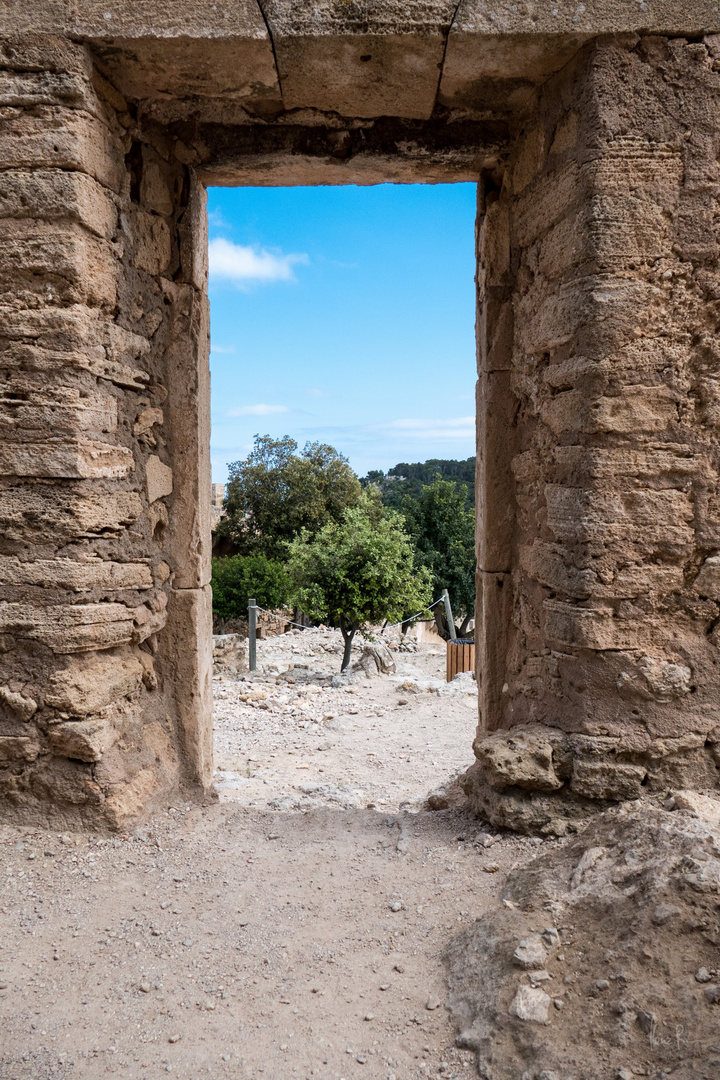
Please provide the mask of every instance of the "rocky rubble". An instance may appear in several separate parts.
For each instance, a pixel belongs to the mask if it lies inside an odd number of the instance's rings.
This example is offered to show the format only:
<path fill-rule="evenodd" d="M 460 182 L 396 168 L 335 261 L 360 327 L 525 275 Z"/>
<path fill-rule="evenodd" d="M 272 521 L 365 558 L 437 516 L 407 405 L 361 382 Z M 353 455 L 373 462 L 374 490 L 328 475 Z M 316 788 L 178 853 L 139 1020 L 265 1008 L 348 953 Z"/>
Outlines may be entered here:
<path fill-rule="evenodd" d="M 475 1050 L 482 1080 L 632 1080 L 635 1076 L 663 1080 L 712 1080 L 720 1070 L 720 800 L 681 790 L 661 808 L 631 802 L 598 815 L 580 835 L 508 874 L 499 908 L 456 937 L 447 953 L 451 1011 L 459 1028 L 458 1044 Z"/>
<path fill-rule="evenodd" d="M 677 737 L 654 738 L 647 730 L 611 735 L 572 734 L 537 724 L 477 736 L 473 747 L 477 761 L 462 781 L 471 809 L 494 824 L 521 832 L 562 835 L 577 828 L 578 822 L 602 808 L 649 794 L 667 793 L 670 788 L 715 788 L 720 766 L 720 727 L 704 734 L 686 733 Z"/>

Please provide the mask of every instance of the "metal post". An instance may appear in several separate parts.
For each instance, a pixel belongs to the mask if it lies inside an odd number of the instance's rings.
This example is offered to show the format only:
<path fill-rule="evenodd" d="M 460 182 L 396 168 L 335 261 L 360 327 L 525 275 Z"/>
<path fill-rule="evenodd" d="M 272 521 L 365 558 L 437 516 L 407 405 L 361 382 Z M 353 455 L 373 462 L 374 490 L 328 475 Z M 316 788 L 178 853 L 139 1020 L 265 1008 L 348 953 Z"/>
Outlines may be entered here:
<path fill-rule="evenodd" d="M 257 610 L 255 598 L 250 598 L 248 604 L 249 642 L 249 671 L 256 671 L 256 638 Z"/>
<path fill-rule="evenodd" d="M 457 635 L 448 590 L 444 589 L 442 594 L 442 598 L 444 603 L 446 619 L 451 639 L 456 641 Z"/>

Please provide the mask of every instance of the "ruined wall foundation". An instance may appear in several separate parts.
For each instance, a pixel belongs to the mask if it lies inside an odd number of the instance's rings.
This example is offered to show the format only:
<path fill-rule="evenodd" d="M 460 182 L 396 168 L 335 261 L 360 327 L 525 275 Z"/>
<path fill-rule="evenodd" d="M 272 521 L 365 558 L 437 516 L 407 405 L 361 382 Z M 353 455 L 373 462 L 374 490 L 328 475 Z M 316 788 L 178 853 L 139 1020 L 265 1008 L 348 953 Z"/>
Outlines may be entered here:
<path fill-rule="evenodd" d="M 0 552 L 0 793 L 4 813 L 26 820 L 48 813 L 56 827 L 86 822 L 121 825 L 183 782 L 203 788 L 210 784 L 208 546 L 206 541 L 208 405 L 206 269 L 202 226 L 204 190 L 188 168 L 175 159 L 162 139 L 134 140 L 127 103 L 95 70 L 85 48 L 64 39 L 28 37 L 3 44 L 0 54 L 2 88 L 0 226 L 4 285 L 0 299 L 0 346 L 2 350 Z"/>
<path fill-rule="evenodd" d="M 98 4 L 11 0 L 0 14 L 0 350 L 0 813 L 21 820 L 120 828 L 170 797 L 211 793 L 208 324 L 204 185 L 478 181 L 478 646 L 481 716 L 466 790 L 472 806 L 497 824 L 560 833 L 593 808 L 673 788 L 717 788 L 720 765 L 720 404 L 718 197 L 720 193 L 720 14 L 702 0 L 684 5 L 591 0 L 584 5 L 445 3 L 290 2 Z"/>
<path fill-rule="evenodd" d="M 593 44 L 547 83 L 518 134 L 500 190 L 486 194 L 480 233 L 482 280 L 481 394 L 497 404 L 492 430 L 480 447 L 482 505 L 479 558 L 483 610 L 502 608 L 502 645 L 488 639 L 484 668 L 484 715 L 475 748 L 478 761 L 468 786 L 474 805 L 500 823 L 563 831 L 563 819 L 587 811 L 589 801 L 628 800 L 675 787 L 714 788 L 720 768 L 720 719 L 718 451 L 718 214 L 720 134 L 715 104 L 720 86 L 720 38 L 692 42 L 650 37 Z"/>

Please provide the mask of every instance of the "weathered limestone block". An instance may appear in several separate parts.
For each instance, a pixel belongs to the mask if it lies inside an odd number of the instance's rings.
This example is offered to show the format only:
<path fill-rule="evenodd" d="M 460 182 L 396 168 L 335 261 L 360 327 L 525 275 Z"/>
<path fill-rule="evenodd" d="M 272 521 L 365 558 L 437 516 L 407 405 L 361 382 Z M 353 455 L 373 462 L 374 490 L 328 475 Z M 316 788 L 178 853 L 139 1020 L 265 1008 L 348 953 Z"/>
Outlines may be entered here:
<path fill-rule="evenodd" d="M 661 658 L 644 655 L 630 670 L 621 672 L 618 682 L 618 687 L 622 692 L 634 694 L 641 698 L 662 701 L 668 701 L 681 698 L 690 693 L 692 689 L 692 670 L 684 664 L 673 663 Z"/>
<path fill-rule="evenodd" d="M 0 132 L 0 155 L 6 169 L 62 169 L 84 173 L 112 191 L 120 191 L 123 179 L 124 147 L 119 138 L 103 123 L 94 117 L 62 107 L 41 107 L 26 113 L 19 109 L 9 110 Z"/>
<path fill-rule="evenodd" d="M 118 209 L 108 190 L 84 173 L 55 170 L 9 170 L 0 173 L 0 218 L 19 220 L 27 218 L 49 221 L 70 219 L 77 222 L 100 238 L 107 240 L 113 239 L 117 227 Z"/>
<path fill-rule="evenodd" d="M 79 721 L 71 721 L 52 726 L 48 731 L 50 748 L 53 754 L 86 762 L 98 762 L 105 752 L 117 739 L 118 733 L 110 721 L 102 717 Z"/>
<path fill-rule="evenodd" d="M 41 750 L 38 741 L 33 737 L 0 736 L 0 764 L 22 762 L 32 762 L 36 760 Z"/>
<path fill-rule="evenodd" d="M 429 118 L 435 103 L 446 38 L 456 5 L 452 0 L 428 0 L 411 8 L 395 0 L 384 0 L 380 3 L 346 6 L 322 1 L 311 6 L 294 4 L 291 0 L 268 0 L 262 5 L 273 40 L 285 107 L 325 109 L 346 116 L 370 117 L 388 115 Z"/>
<path fill-rule="evenodd" d="M 134 638 L 135 627 L 132 610 L 119 603 L 66 605 L 44 605 L 0 602 L 0 633 L 8 633 L 40 642 L 50 647 L 55 653 L 69 653 L 111 648 L 128 643 Z"/>
<path fill-rule="evenodd" d="M 173 529 L 168 540 L 168 551 L 176 567 L 174 588 L 202 588 L 210 582 L 210 493 L 211 473 L 209 453 L 210 414 L 209 313 L 206 301 L 193 288 L 168 283 L 163 287 L 172 318 L 172 343 L 168 353 L 168 396 L 166 408 L 167 422 L 177 434 L 176 452 L 173 458 Z M 204 216 L 205 195 L 194 178 L 190 193 L 190 211 Z M 204 267 L 198 270 L 204 285 L 206 280 Z M 195 274 L 195 255 L 191 250 L 192 268 Z"/>
<path fill-rule="evenodd" d="M 39 387 L 28 379 L 16 378 L 8 381 L 7 388 L 0 397 L 0 434 L 6 439 L 27 438 L 26 433 L 42 431 L 44 435 L 48 429 L 78 431 L 115 432 L 118 425 L 118 403 L 116 398 L 98 389 L 82 394 L 78 387 L 60 385 Z"/>
<path fill-rule="evenodd" d="M 69 490 L 60 503 L 57 498 L 57 488 L 32 485 L 4 489 L 0 501 L 0 526 L 8 539 L 21 542 L 46 538 L 49 532 L 60 542 L 120 533 L 142 515 L 142 504 L 137 492 L 127 491 L 95 494 Z"/>
<path fill-rule="evenodd" d="M 138 773 L 130 782 L 116 784 L 105 799 L 102 808 L 103 816 L 108 824 L 117 829 L 145 814 L 153 807 L 153 802 L 158 796 L 158 777 L 155 770 L 148 768 Z"/>
<path fill-rule="evenodd" d="M 169 604 L 166 630 L 159 640 L 158 667 L 172 687 L 180 720 L 179 733 L 183 768 L 190 780 L 207 790 L 212 785 L 213 765 L 212 720 L 212 599 L 210 586 L 200 589 L 173 590 Z"/>
<path fill-rule="evenodd" d="M 48 439 L 31 443 L 5 443 L 0 446 L 0 476 L 50 478 L 103 478 L 118 479 L 126 477 L 134 467 L 133 454 L 128 448 L 77 437 L 71 436 L 61 439 Z"/>
<path fill-rule="evenodd" d="M 556 774 L 553 764 L 553 747 L 548 738 L 540 732 L 518 731 L 516 735 L 499 734 L 475 740 L 475 752 L 485 780 L 491 787 L 504 788 L 511 786 L 546 792 L 557 790 L 563 783 Z"/>
<path fill-rule="evenodd" d="M 640 798 L 642 792 L 642 785 L 648 772 L 643 766 L 614 762 L 601 762 L 577 760 L 573 766 L 573 773 L 570 785 L 573 792 L 591 799 L 621 801 Z"/>
<path fill-rule="evenodd" d="M 705 559 L 694 582 L 694 587 L 700 595 L 706 596 L 714 600 L 720 600 L 720 556 L 713 556 Z"/>
<path fill-rule="evenodd" d="M 45 587 L 65 588 L 78 592 L 91 590 L 98 586 L 112 590 L 144 590 L 153 587 L 152 569 L 148 565 L 139 562 L 119 563 L 95 558 L 78 560 L 62 559 L 25 561 L 13 556 L 0 556 L 0 585 L 37 585 Z"/>
<path fill-rule="evenodd" d="M 124 652 L 117 652 L 111 655 L 100 655 L 74 660 L 68 668 L 57 671 L 51 676 L 44 694 L 45 703 L 71 715 L 84 716 L 99 712 L 111 703 L 133 694 L 140 688 L 144 673 L 142 661 L 138 656 Z"/>
<path fill-rule="evenodd" d="M 63 304 L 86 304 L 91 307 L 114 308 L 117 298 L 117 261 L 108 244 L 73 224 L 61 225 L 0 219 L 0 304 L 23 304 L 33 308 L 40 300 L 58 301 Z"/>
<path fill-rule="evenodd" d="M 135 210 L 125 218 L 127 222 L 127 230 L 132 240 L 134 248 L 132 265 L 153 275 L 157 275 L 167 270 L 171 259 L 172 249 L 170 229 L 162 217 L 139 210 Z"/>
<path fill-rule="evenodd" d="M 18 717 L 21 721 L 26 722 L 30 720 L 37 710 L 38 706 L 36 701 L 30 697 L 17 691 L 12 691 L 8 686 L 0 686 L 0 702 L 8 708 L 14 716 Z"/>
<path fill-rule="evenodd" d="M 520 564 L 530 577 L 555 591 L 582 600 L 593 598 L 609 600 L 633 598 L 650 594 L 666 594 L 682 588 L 683 583 L 682 567 L 644 564 L 603 572 L 603 578 L 590 566 L 580 567 L 568 565 L 563 549 L 557 545 L 535 540 L 533 545 L 520 547 Z"/>
<path fill-rule="evenodd" d="M 146 490 L 148 502 L 152 503 L 161 498 L 169 496 L 173 490 L 173 476 L 172 469 L 161 461 L 155 454 L 146 459 Z"/>

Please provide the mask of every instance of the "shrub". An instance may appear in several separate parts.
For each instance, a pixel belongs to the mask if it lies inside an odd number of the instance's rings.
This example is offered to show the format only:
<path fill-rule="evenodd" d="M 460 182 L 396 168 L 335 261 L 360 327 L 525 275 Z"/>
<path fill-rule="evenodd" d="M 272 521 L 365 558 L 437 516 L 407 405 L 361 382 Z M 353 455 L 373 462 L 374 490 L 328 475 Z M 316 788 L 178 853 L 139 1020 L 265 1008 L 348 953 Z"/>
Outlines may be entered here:
<path fill-rule="evenodd" d="M 289 590 L 289 579 L 284 564 L 261 554 L 246 556 L 239 555 L 213 559 L 212 570 L 213 613 L 223 620 L 246 617 L 249 597 L 254 597 L 259 606 L 272 610 L 285 604 Z"/>

